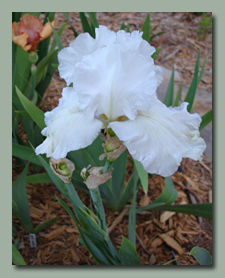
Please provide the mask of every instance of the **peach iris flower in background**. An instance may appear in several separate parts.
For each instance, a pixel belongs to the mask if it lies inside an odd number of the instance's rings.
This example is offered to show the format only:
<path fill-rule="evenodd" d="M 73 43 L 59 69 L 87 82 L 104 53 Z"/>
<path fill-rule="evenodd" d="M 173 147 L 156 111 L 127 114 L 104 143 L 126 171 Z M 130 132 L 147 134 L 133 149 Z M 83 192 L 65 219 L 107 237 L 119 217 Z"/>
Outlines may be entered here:
<path fill-rule="evenodd" d="M 26 51 L 32 52 L 35 51 L 39 43 L 43 40 L 50 36 L 52 32 L 52 29 L 49 22 L 44 25 L 42 23 L 36 16 L 28 14 L 24 14 L 20 19 L 20 22 L 13 22 L 12 25 L 12 41 L 16 44 L 20 46 Z M 55 24 L 54 21 L 52 21 L 52 25 L 54 28 Z"/>

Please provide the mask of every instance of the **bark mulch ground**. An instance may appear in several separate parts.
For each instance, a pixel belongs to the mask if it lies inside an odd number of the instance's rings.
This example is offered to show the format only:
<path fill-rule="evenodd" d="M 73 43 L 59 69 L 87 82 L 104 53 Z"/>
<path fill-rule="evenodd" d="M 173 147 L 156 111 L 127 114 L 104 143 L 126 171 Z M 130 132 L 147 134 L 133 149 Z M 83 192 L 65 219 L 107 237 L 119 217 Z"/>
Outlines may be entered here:
<path fill-rule="evenodd" d="M 37 249 L 30 249 L 29 236 L 17 219 L 13 217 L 13 224 L 18 228 L 18 236 L 21 242 L 20 251 L 28 265 L 96 265 L 95 261 L 85 247 L 79 243 L 79 234 L 70 217 L 57 201 L 55 195 L 66 201 L 53 184 L 26 184 L 31 215 L 34 227 L 59 215 L 59 219 L 55 224 L 41 232 L 37 236 Z M 180 213 L 166 212 L 142 212 L 137 215 L 137 249 L 138 255 L 143 265 L 161 265 L 171 260 L 175 257 L 179 265 L 193 265 L 198 264 L 188 252 L 195 246 L 205 247 L 212 255 L 212 222 L 203 218 Z M 208 34 L 204 39 L 199 38 L 196 32 L 202 17 L 192 13 L 151 13 L 151 20 L 152 28 L 159 24 L 155 32 L 166 32 L 160 36 L 155 37 L 152 43 L 155 47 L 163 46 L 156 63 L 172 70 L 174 54 L 176 54 L 175 70 L 179 70 L 184 78 L 184 82 L 188 87 L 192 80 L 197 53 L 200 47 L 202 53 L 200 63 L 202 65 L 206 52 L 208 55 L 204 73 L 199 86 L 212 92 L 212 35 Z M 200 163 L 187 158 L 183 159 L 180 172 L 176 172 L 172 177 L 175 187 L 178 191 L 177 204 L 212 202 L 212 161 L 203 155 L 203 159 Z M 100 24 L 105 25 L 116 32 L 123 22 L 129 22 L 130 30 L 141 29 L 148 13 L 96 13 Z M 112 241 L 118 249 L 122 241 L 121 234 L 128 238 L 128 216 L 125 215 L 129 208 L 129 202 L 121 212 L 113 212 L 106 208 L 107 223 Z M 57 106 L 62 89 L 66 85 L 56 71 L 43 99 L 50 109 Z M 149 186 L 148 195 L 151 201 L 155 200 L 163 190 L 165 179 L 157 175 L 149 179 Z M 68 13 L 72 23 L 78 33 L 83 31 L 78 13 Z M 73 40 L 74 36 L 71 27 L 67 27 L 61 38 L 64 46 L 68 46 L 69 42 Z M 56 30 L 66 21 L 61 13 L 55 13 Z M 90 207 L 90 196 L 78 190 L 79 197 L 86 205 Z M 20 174 L 21 168 L 13 161 L 13 181 Z M 144 193 L 140 189 L 137 200 L 137 206 L 141 205 L 144 200 Z M 127 170 L 127 178 L 132 172 L 132 167 L 128 161 Z"/>

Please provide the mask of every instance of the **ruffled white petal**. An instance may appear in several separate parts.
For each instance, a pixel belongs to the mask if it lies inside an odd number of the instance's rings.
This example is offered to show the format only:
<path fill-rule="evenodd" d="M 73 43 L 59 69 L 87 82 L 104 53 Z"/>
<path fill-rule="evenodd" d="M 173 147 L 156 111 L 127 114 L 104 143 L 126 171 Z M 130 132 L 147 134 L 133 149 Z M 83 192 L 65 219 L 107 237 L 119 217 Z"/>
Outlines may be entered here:
<path fill-rule="evenodd" d="M 116 37 L 115 44 L 117 44 L 121 46 L 121 49 L 122 47 L 124 51 L 131 50 L 137 51 L 139 55 L 149 57 L 155 52 L 155 48 L 149 44 L 146 40 L 142 39 L 143 32 L 136 30 L 130 33 L 127 32 L 123 30 L 121 30 L 116 33 L 117 36 Z"/>
<path fill-rule="evenodd" d="M 173 174 L 177 169 L 183 157 L 188 157 L 195 160 L 201 159 L 202 154 L 206 147 L 204 140 L 201 138 L 198 130 L 201 120 L 200 116 L 197 114 L 189 114 L 186 108 L 189 103 L 183 103 L 180 107 L 172 108 L 168 108 L 155 97 L 153 97 L 151 108 L 147 111 L 139 111 L 137 118 L 133 121 L 130 120 L 122 122 L 113 122 L 109 124 L 119 138 L 124 144 L 134 158 L 142 163 L 146 171 L 150 173 L 155 173 L 165 177 Z"/>
<path fill-rule="evenodd" d="M 70 43 L 70 46 L 65 48 L 60 51 L 58 55 L 59 65 L 58 69 L 61 77 L 65 79 L 68 85 L 73 82 L 74 70 L 76 63 L 82 60 L 83 56 L 90 54 L 96 50 L 109 44 L 112 44 L 115 40 L 116 36 L 115 32 L 111 31 L 105 26 L 98 26 L 100 27 L 95 29 L 96 36 L 95 39 L 90 36 L 89 33 L 83 33 L 78 36 L 74 41 Z"/>
<path fill-rule="evenodd" d="M 146 110 L 150 107 L 152 95 L 156 94 L 156 90 L 160 80 L 162 79 L 162 73 L 159 68 L 154 65 L 153 59 L 149 56 L 140 55 L 140 49 L 126 48 L 124 51 L 123 44 L 115 44 L 99 49 L 90 55 L 83 57 L 82 61 L 77 63 L 74 75 L 74 86 L 78 94 L 81 109 L 83 109 L 88 118 L 92 119 L 96 113 L 99 114 L 105 114 L 110 121 L 116 120 L 116 118 L 124 115 L 131 119 L 135 119 L 138 110 Z"/>
<path fill-rule="evenodd" d="M 46 157 L 51 157 L 55 159 L 65 158 L 68 152 L 80 149 L 85 147 L 91 144 L 95 139 L 98 135 L 103 125 L 101 121 L 94 119 L 91 121 L 86 118 L 81 109 L 80 111 L 77 95 L 73 88 L 63 88 L 62 98 L 59 101 L 59 105 L 54 109 L 50 112 L 45 112 L 45 122 L 47 127 L 43 129 L 42 134 L 47 137 L 43 143 L 36 148 L 36 154 L 41 154 L 46 153 Z"/>

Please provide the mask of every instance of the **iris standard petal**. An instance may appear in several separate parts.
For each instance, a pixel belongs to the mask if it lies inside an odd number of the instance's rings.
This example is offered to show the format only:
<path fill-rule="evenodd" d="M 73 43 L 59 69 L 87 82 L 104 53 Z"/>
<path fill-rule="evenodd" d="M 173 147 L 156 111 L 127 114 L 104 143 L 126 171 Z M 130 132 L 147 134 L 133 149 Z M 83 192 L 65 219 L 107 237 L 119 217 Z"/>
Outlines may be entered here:
<path fill-rule="evenodd" d="M 60 51 L 58 55 L 59 65 L 58 69 L 61 77 L 65 79 L 68 85 L 73 82 L 74 70 L 76 63 L 82 60 L 83 57 L 90 54 L 96 50 L 114 42 L 116 35 L 115 33 L 104 26 L 98 26 L 100 27 L 95 29 L 96 36 L 95 39 L 88 34 L 90 33 L 83 33 L 78 36 L 75 40 L 70 43 L 70 46 L 65 48 Z"/>
<path fill-rule="evenodd" d="M 55 159 L 58 159 L 66 157 L 67 153 L 71 151 L 77 150 L 85 147 L 91 144 L 95 139 L 98 135 L 103 125 L 101 121 L 94 119 L 91 121 L 86 118 L 82 110 L 79 109 L 79 104 L 78 100 L 77 95 L 73 88 L 68 87 L 63 89 L 62 97 L 59 101 L 59 105 L 54 109 L 50 112 L 45 112 L 45 118 L 46 128 L 43 129 L 42 134 L 47 137 L 43 143 L 36 148 L 36 154 L 41 154 L 46 153 L 46 157 L 51 157 Z"/>
<path fill-rule="evenodd" d="M 167 107 L 154 96 L 152 100 L 152 105 L 148 111 L 139 111 L 138 115 L 134 121 L 129 120 L 122 122 L 113 122 L 109 124 L 118 137 L 124 144 L 134 158 L 142 163 L 147 172 L 158 174 L 165 177 L 173 174 L 177 169 L 180 164 L 183 157 L 188 157 L 195 160 L 201 159 L 202 154 L 206 147 L 205 141 L 201 138 L 198 130 L 201 120 L 200 116 L 197 114 L 191 114 L 187 112 L 187 107 L 188 103 L 183 103 L 180 107 L 172 108 Z"/>
<path fill-rule="evenodd" d="M 140 49 L 125 49 L 124 51 L 122 44 L 113 44 L 103 48 L 99 49 L 90 55 L 83 57 L 82 61 L 77 63 L 73 80 L 74 80 L 74 86 L 78 94 L 80 106 L 84 111 L 89 119 L 93 119 L 96 114 L 105 114 L 110 121 L 114 121 L 119 117 L 124 115 L 133 120 L 137 114 L 137 110 L 146 110 L 150 107 L 152 95 L 156 94 L 156 90 L 159 83 L 162 78 L 162 73 L 159 68 L 154 65 L 154 62 L 150 55 L 140 55 Z"/>
<path fill-rule="evenodd" d="M 127 32 L 123 30 L 119 30 L 116 34 L 116 37 L 115 44 L 120 44 L 124 51 L 133 49 L 134 50 L 139 52 L 139 54 L 148 57 L 150 56 L 155 52 L 155 48 L 149 44 L 146 40 L 142 39 L 143 32 L 136 30 L 130 33 Z"/>

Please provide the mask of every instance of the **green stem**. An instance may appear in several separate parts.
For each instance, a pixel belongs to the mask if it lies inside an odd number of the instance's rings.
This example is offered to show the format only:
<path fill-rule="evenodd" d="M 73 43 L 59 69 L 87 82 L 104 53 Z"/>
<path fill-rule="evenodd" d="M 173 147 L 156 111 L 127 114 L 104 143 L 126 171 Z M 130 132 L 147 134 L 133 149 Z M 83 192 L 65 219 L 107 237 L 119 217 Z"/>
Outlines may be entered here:
<path fill-rule="evenodd" d="M 129 239 L 133 244 L 136 250 L 136 202 L 137 190 L 138 174 L 135 166 L 134 174 L 133 191 L 133 196 L 129 212 L 129 225 L 128 229 Z"/>
<path fill-rule="evenodd" d="M 96 210 L 97 218 L 98 216 L 98 221 L 100 228 L 106 232 L 108 235 L 108 229 L 106 224 L 105 213 L 103 204 L 99 189 L 97 188 L 93 189 L 89 189 L 90 191 L 91 196 Z"/>
<path fill-rule="evenodd" d="M 111 162 L 107 160 L 106 161 L 106 162 L 102 171 L 102 173 L 107 173 L 109 170 L 113 162 Z"/>
<path fill-rule="evenodd" d="M 37 69 L 35 65 L 36 64 L 32 64 L 31 68 L 32 82 L 32 102 L 36 104 L 37 98 L 36 94 L 35 93 L 35 80 Z"/>

